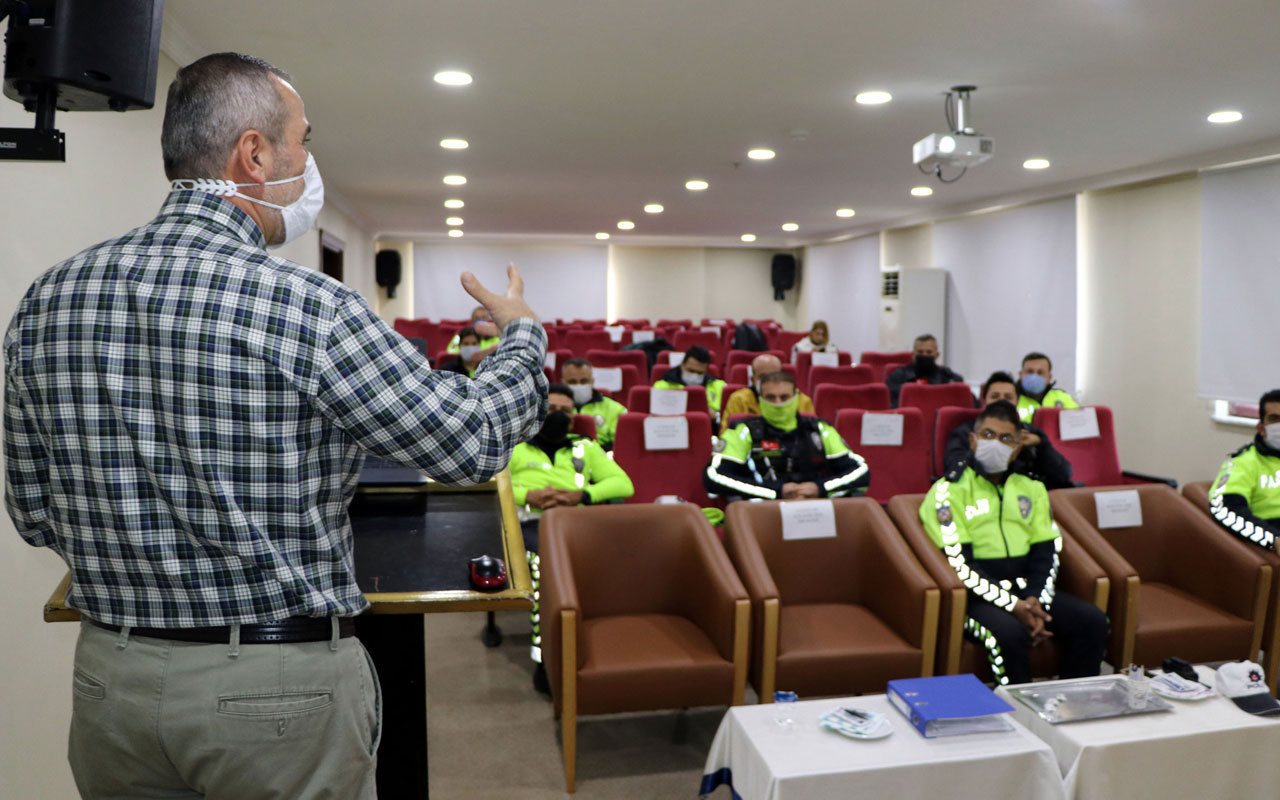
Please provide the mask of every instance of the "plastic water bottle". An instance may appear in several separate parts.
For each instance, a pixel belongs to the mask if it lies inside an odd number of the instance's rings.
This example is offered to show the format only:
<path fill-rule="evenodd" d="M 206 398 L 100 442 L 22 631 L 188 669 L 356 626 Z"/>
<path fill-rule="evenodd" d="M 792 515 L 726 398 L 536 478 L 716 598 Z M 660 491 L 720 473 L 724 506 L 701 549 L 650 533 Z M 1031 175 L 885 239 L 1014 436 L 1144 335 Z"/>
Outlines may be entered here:
<path fill-rule="evenodd" d="M 795 704 L 798 698 L 796 692 L 786 691 L 774 691 L 773 720 L 778 731 L 787 734 L 792 733 L 796 729 L 795 710 Z"/>

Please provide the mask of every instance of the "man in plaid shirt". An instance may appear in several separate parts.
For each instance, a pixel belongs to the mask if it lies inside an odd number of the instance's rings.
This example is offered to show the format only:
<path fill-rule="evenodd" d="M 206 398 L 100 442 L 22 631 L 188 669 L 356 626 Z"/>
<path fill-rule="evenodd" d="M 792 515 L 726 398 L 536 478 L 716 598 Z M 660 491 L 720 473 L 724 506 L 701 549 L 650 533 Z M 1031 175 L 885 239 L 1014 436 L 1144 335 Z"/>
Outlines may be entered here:
<path fill-rule="evenodd" d="M 58 552 L 72 569 L 67 601 L 85 617 L 77 646 L 69 759 L 84 796 L 168 797 L 205 796 L 372 797 L 381 702 L 372 665 L 352 633 L 350 619 L 368 606 L 356 583 L 348 509 L 365 451 L 423 470 L 443 483 L 466 484 L 487 480 L 506 466 L 514 446 L 537 432 L 546 413 L 545 332 L 523 299 L 522 279 L 512 266 L 505 296 L 490 292 L 467 272 L 462 285 L 491 313 L 502 341 L 473 378 L 431 370 L 420 353 L 373 314 L 358 294 L 323 274 L 270 255 L 265 249 L 306 232 L 322 204 L 322 183 L 305 146 L 310 130 L 300 98 L 284 73 L 259 59 L 224 52 L 182 68 L 169 90 L 162 140 L 167 175 L 176 184 L 155 220 L 84 252 L 44 273 L 22 299 L 5 337 L 6 507 L 26 541 Z"/>

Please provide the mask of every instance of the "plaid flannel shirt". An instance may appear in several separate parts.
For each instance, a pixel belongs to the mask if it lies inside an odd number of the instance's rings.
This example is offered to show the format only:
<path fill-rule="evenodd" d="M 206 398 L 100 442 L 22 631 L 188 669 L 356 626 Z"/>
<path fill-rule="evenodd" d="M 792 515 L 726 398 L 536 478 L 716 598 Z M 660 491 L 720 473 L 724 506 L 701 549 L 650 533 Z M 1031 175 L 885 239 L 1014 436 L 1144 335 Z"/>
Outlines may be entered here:
<path fill-rule="evenodd" d="M 25 540 L 58 552 L 72 569 L 68 604 L 103 622 L 133 626 L 179 627 L 264 622 L 292 616 L 354 615 L 368 605 L 354 577 L 353 538 L 347 512 L 365 451 L 423 470 L 447 484 L 481 483 L 506 467 L 514 445 L 536 433 L 546 412 L 545 333 L 532 319 L 513 321 L 473 379 L 431 369 L 418 351 L 373 314 L 358 294 L 323 274 L 267 254 L 258 225 L 232 203 L 195 191 L 175 191 L 152 222 L 117 239 L 92 247 L 40 276 L 21 301 L 6 334 L 4 441 L 7 509 Z"/>

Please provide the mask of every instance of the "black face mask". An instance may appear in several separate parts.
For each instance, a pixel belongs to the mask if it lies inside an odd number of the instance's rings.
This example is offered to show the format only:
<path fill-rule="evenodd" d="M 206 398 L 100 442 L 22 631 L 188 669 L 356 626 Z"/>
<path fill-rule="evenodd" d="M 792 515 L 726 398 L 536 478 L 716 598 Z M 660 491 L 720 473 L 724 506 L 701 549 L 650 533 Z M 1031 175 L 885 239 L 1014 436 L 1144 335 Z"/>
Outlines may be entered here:
<path fill-rule="evenodd" d="M 547 415 L 543 426 L 538 435 L 539 439 L 550 444 L 562 442 L 569 433 L 572 421 L 571 416 L 562 411 L 553 411 Z"/>
<path fill-rule="evenodd" d="M 936 359 L 932 356 L 916 355 L 913 361 L 916 374 L 921 377 L 932 375 L 936 367 Z"/>

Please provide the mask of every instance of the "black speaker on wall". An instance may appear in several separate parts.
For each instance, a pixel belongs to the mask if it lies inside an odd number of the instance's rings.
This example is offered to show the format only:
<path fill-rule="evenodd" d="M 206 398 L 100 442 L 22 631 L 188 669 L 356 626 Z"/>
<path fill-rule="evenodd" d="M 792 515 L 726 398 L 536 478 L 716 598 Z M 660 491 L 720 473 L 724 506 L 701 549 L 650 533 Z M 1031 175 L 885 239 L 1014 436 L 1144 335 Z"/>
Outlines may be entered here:
<path fill-rule="evenodd" d="M 381 250 L 375 254 L 375 280 L 377 285 L 386 289 L 388 298 L 394 298 L 396 288 L 401 281 L 402 276 L 401 265 L 401 257 L 399 252 L 394 250 Z"/>
<path fill-rule="evenodd" d="M 56 90 L 56 109 L 66 111 L 151 109 L 154 104 L 164 0 L 23 0 L 17 3 L 0 1 L 0 8 L 8 7 L 9 21 L 6 39 L 4 94 L 34 113 L 41 90 Z"/>
<path fill-rule="evenodd" d="M 797 261 L 795 255 L 784 253 L 778 253 L 773 256 L 771 274 L 775 300 L 783 300 L 785 291 L 793 289 L 796 281 Z"/>

